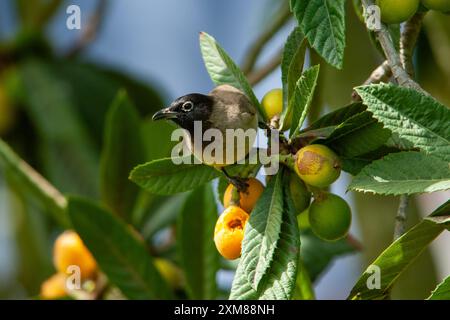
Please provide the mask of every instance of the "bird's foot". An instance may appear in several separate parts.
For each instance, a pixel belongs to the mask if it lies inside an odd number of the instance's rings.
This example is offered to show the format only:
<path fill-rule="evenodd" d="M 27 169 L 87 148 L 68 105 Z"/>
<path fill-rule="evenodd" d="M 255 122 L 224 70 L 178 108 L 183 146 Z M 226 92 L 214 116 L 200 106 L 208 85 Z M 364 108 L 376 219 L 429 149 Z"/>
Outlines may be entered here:
<path fill-rule="evenodd" d="M 246 183 L 247 179 L 237 176 L 230 176 L 222 167 L 222 170 L 221 170 L 224 174 L 229 183 L 235 186 L 239 192 L 241 192 L 246 193 L 249 186 L 247 182 Z"/>

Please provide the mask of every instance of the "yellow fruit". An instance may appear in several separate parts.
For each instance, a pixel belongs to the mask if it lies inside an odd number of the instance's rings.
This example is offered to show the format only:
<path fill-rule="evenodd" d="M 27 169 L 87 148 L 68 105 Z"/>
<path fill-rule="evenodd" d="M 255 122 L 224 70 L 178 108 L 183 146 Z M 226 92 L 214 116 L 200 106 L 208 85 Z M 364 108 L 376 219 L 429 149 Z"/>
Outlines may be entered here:
<path fill-rule="evenodd" d="M 274 89 L 266 93 L 261 102 L 261 104 L 265 111 L 268 119 L 272 119 L 275 115 L 281 115 L 283 108 L 283 96 L 282 89 Z M 290 113 L 285 120 L 284 127 L 283 125 L 283 130 L 286 130 L 290 128 L 292 119 L 292 114 Z"/>
<path fill-rule="evenodd" d="M 52 276 L 41 284 L 40 295 L 42 299 L 58 299 L 67 296 L 66 287 L 66 275 L 58 273 Z"/>
<path fill-rule="evenodd" d="M 224 258 L 231 260 L 239 258 L 241 254 L 241 246 L 244 235 L 244 231 L 245 225 L 249 217 L 247 213 L 237 206 L 230 206 L 221 214 L 216 224 L 214 234 L 214 241 L 217 249 Z"/>
<path fill-rule="evenodd" d="M 283 106 L 283 98 L 282 89 L 274 89 L 266 93 L 261 102 L 262 105 L 265 111 L 268 118 L 268 119 L 272 119 L 274 116 L 279 115 L 281 114 Z"/>
<path fill-rule="evenodd" d="M 307 189 L 303 181 L 296 175 L 292 174 L 290 178 L 289 184 L 291 196 L 295 207 L 297 211 L 297 214 L 299 214 L 308 208 L 310 203 L 311 197 L 311 193 Z"/>
<path fill-rule="evenodd" d="M 307 184 L 316 187 L 323 188 L 328 186 L 332 183 L 339 177 L 341 169 L 340 161 L 337 155 L 329 148 L 323 145 L 314 144 L 306 146 L 299 150 L 296 155 L 296 159 L 295 170 L 299 177 Z"/>
<path fill-rule="evenodd" d="M 155 258 L 154 263 L 156 267 L 163 277 L 173 288 L 180 288 L 183 282 L 183 278 L 181 270 L 174 264 L 170 261 L 166 259 L 160 258 Z"/>
<path fill-rule="evenodd" d="M 401 23 L 407 20 L 413 16 L 416 12 L 418 8 L 419 4 L 419 0 L 377 0 L 376 4 L 380 7 L 381 15 L 381 21 L 387 24 L 396 24 Z"/>
<path fill-rule="evenodd" d="M 450 0 L 422 0 L 422 4 L 427 8 L 431 10 L 434 10 L 439 11 L 445 13 L 449 13 L 450 11 Z"/>
<path fill-rule="evenodd" d="M 68 267 L 74 265 L 80 267 L 80 275 L 82 279 L 88 279 L 94 277 L 97 271 L 97 264 L 89 250 L 86 248 L 78 234 L 73 231 L 66 231 L 57 238 L 54 245 L 53 258 L 55 267 L 59 273 L 66 274 L 68 270 Z"/>
<path fill-rule="evenodd" d="M 15 107 L 11 103 L 4 88 L 0 84 L 0 136 L 4 135 L 10 131 L 14 125 L 17 117 Z"/>
<path fill-rule="evenodd" d="M 263 184 L 258 180 L 254 178 L 249 178 L 246 182 L 248 185 L 246 192 L 240 192 L 240 197 L 239 206 L 246 212 L 251 213 L 256 203 L 263 192 L 264 188 Z M 231 203 L 233 191 L 235 187 L 230 183 L 225 191 L 223 202 L 225 208 L 230 207 Z"/>
<path fill-rule="evenodd" d="M 318 237 L 328 241 L 334 241 L 346 236 L 351 224 L 351 209 L 345 200 L 338 196 L 330 193 L 324 192 L 317 196 L 309 208 L 309 222 L 312 230 Z"/>

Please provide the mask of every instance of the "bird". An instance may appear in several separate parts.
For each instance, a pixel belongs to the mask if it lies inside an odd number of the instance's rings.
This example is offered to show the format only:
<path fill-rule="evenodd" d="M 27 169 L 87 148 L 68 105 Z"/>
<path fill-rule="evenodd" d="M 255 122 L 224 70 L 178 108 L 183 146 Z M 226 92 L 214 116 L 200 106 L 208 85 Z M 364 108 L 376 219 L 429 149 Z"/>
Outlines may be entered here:
<path fill-rule="evenodd" d="M 231 177 L 224 168 L 245 158 L 251 150 L 256 137 L 258 125 L 258 113 L 249 99 L 242 91 L 228 84 L 224 84 L 216 87 L 207 94 L 193 93 L 184 95 L 176 99 L 167 107 L 160 110 L 153 115 L 152 120 L 159 120 L 163 119 L 171 121 L 184 130 L 184 140 L 192 154 L 204 164 L 212 166 L 222 171 L 228 180 L 241 190 L 246 190 L 246 183 L 240 177 Z M 222 146 L 222 154 L 218 154 L 213 151 L 210 155 L 205 152 L 212 141 L 205 141 L 204 135 L 210 129 L 215 129 L 216 134 L 220 132 L 221 140 L 214 142 Z M 245 143 L 238 143 L 234 136 L 230 142 L 231 136 L 226 134 L 230 128 L 234 132 L 246 132 Z M 201 124 L 202 143 L 194 143 L 195 123 Z M 227 159 L 227 152 L 231 154 Z"/>

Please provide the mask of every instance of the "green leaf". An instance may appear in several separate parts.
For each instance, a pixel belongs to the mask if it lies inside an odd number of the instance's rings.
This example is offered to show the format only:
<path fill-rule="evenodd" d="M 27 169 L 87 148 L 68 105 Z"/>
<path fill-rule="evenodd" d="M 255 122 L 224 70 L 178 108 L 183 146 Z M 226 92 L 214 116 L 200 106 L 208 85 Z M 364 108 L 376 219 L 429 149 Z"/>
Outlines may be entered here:
<path fill-rule="evenodd" d="M 262 119 L 266 120 L 267 117 L 264 110 L 261 106 L 245 76 L 239 68 L 223 49 L 221 47 L 212 36 L 204 32 L 200 32 L 200 47 L 206 68 L 213 82 L 217 85 L 228 84 L 242 91 L 250 100 L 259 113 Z"/>
<path fill-rule="evenodd" d="M 214 168 L 201 164 L 189 164 L 183 163 L 177 164 L 173 163 L 178 159 L 166 158 L 153 161 L 140 165 L 133 169 L 130 175 L 131 180 L 149 192 L 162 195 L 168 195 L 182 192 L 194 189 L 219 176 L 220 172 Z M 188 162 L 193 163 L 192 159 L 189 156 Z M 180 158 L 180 162 L 185 160 Z"/>
<path fill-rule="evenodd" d="M 428 300 L 450 300 L 450 276 L 449 276 L 435 288 L 431 294 L 427 299 Z"/>
<path fill-rule="evenodd" d="M 315 293 L 307 269 L 299 258 L 298 274 L 297 272 L 296 287 L 293 296 L 293 300 L 315 300 Z"/>
<path fill-rule="evenodd" d="M 137 186 L 128 180 L 129 173 L 133 167 L 145 160 L 144 147 L 139 130 L 140 124 L 140 120 L 136 110 L 129 100 L 125 92 L 120 92 L 112 106 L 107 117 L 105 130 L 104 145 L 101 156 L 100 173 L 100 183 L 102 200 L 108 206 L 110 210 L 129 222 L 132 212 L 139 190 Z"/>
<path fill-rule="evenodd" d="M 387 195 L 394 195 L 420 193 L 428 193 L 437 191 L 450 189 L 450 168 L 448 163 L 438 158 L 418 152 L 402 152 L 390 154 L 379 160 L 374 161 L 363 169 L 353 180 L 349 187 L 350 190 Z"/>
<path fill-rule="evenodd" d="M 337 126 L 341 124 L 352 117 L 366 110 L 368 108 L 362 104 L 363 103 L 353 103 L 347 106 L 338 109 L 323 116 L 317 120 L 305 129 L 300 132 L 305 132 L 316 129 L 332 127 L 333 129 Z"/>
<path fill-rule="evenodd" d="M 450 110 L 430 96 L 421 93 L 412 89 L 384 84 L 362 86 L 355 89 L 367 107 L 379 121 L 383 123 L 385 127 L 398 134 L 400 138 L 410 141 L 413 145 L 427 153 L 443 159 L 448 162 L 450 161 L 450 127 L 447 120 L 450 119 Z"/>
<path fill-rule="evenodd" d="M 73 99 L 80 114 L 87 126 L 96 143 L 100 146 L 102 142 L 104 131 L 104 122 L 106 114 L 111 104 L 116 97 L 118 90 L 125 89 L 130 99 L 139 112 L 141 116 L 145 116 L 158 110 L 165 104 L 160 96 L 162 90 L 157 90 L 151 87 L 148 82 L 144 83 L 134 79 L 118 71 L 107 69 L 98 65 L 89 64 L 72 61 L 69 64 L 64 61 L 58 61 L 52 64 L 54 71 L 60 75 L 66 82 L 72 93 Z M 166 122 L 155 122 L 161 124 L 169 125 Z M 148 139 L 154 143 L 156 139 Z"/>
<path fill-rule="evenodd" d="M 292 103 L 292 122 L 290 130 L 290 136 L 293 137 L 297 134 L 301 127 L 305 119 L 307 114 L 314 95 L 315 88 L 316 86 L 320 68 L 320 65 L 315 65 L 310 68 L 304 72 L 297 82 L 294 93 L 291 103 Z"/>
<path fill-rule="evenodd" d="M 283 110 L 280 119 L 280 127 L 283 129 L 285 120 L 291 112 L 291 106 L 290 102 L 294 93 L 297 80 L 301 75 L 303 70 L 305 51 L 306 49 L 305 38 L 299 27 L 296 27 L 288 37 L 283 52 L 281 65 L 283 96 Z"/>
<path fill-rule="evenodd" d="M 288 183 L 283 183 L 284 188 L 283 193 L 283 207 L 288 209 L 283 211 L 282 217 L 283 221 L 281 225 L 280 235 L 272 262 L 268 271 L 261 281 L 257 292 L 255 291 L 248 280 L 245 261 L 241 258 L 234 278 L 230 296 L 230 299 L 266 299 L 286 300 L 291 298 L 295 287 L 300 244 L 299 233 L 296 217 L 296 211 L 290 199 L 286 196 Z M 279 177 L 274 178 L 272 179 L 279 179 Z M 248 226 L 248 221 L 246 227 Z"/>
<path fill-rule="evenodd" d="M 330 64 L 340 69 L 342 68 L 344 55 L 345 41 L 345 0 L 290 0 L 291 10 L 294 14 L 303 32 L 306 36 L 311 46 Z"/>
<path fill-rule="evenodd" d="M 342 157 L 352 158 L 363 155 L 378 149 L 384 145 L 391 135 L 391 132 L 387 129 L 383 128 L 383 125 L 373 118 L 370 112 L 365 111 L 355 115 L 346 120 L 335 128 L 335 130 L 324 140 L 320 141 L 321 144 L 327 145 L 337 152 Z"/>
<path fill-rule="evenodd" d="M 80 198 L 69 198 L 68 213 L 75 229 L 94 256 L 101 269 L 112 283 L 119 288 L 124 295 L 131 299 L 172 299 L 172 293 L 154 265 L 145 245 L 134 230 L 111 213 L 91 202 Z"/>
<path fill-rule="evenodd" d="M 258 291 L 254 290 L 248 281 L 247 275 L 245 271 L 246 265 L 242 262 L 242 258 L 241 258 L 238 265 L 233 281 L 231 290 L 229 298 L 231 300 L 253 300 L 258 299 Z"/>
<path fill-rule="evenodd" d="M 177 226 L 177 247 L 180 264 L 184 271 L 188 293 L 190 298 L 195 299 L 215 299 L 217 294 L 216 281 L 216 274 L 219 269 L 219 256 L 214 244 L 213 238 L 215 225 L 217 218 L 217 209 L 213 192 L 209 184 L 192 191 L 188 197 L 178 217 Z"/>
<path fill-rule="evenodd" d="M 90 138 L 86 128 L 81 120 L 73 101 L 73 97 L 65 81 L 56 74 L 48 64 L 37 60 L 29 60 L 20 65 L 20 73 L 26 95 L 25 109 L 37 131 L 40 142 L 39 147 L 41 152 L 45 175 L 57 188 L 64 192 L 70 192 L 92 196 L 96 196 L 98 192 L 98 155 Z"/>
<path fill-rule="evenodd" d="M 401 274 L 423 251 L 440 233 L 446 229 L 446 225 L 437 223 L 424 219 L 395 241 L 379 255 L 371 265 L 367 268 L 351 291 L 348 299 L 381 299 L 387 296 L 392 286 L 396 280 Z M 449 200 L 433 212 L 429 217 L 445 217 L 449 218 L 450 212 L 450 200 Z M 380 272 L 380 288 L 375 288 L 369 289 L 367 284 L 372 279 L 368 279 L 374 274 L 374 266 L 378 267 Z"/>
<path fill-rule="evenodd" d="M 67 202 L 65 197 L 57 190 L 44 178 L 35 171 L 24 161 L 0 138 L 0 162 L 16 180 L 24 190 L 21 191 L 27 191 L 33 195 L 47 210 L 44 211 L 50 213 L 53 219 L 63 227 L 66 228 L 70 226 L 70 222 L 66 212 L 66 208 Z"/>
<path fill-rule="evenodd" d="M 283 105 L 285 109 L 288 105 L 288 102 L 292 96 L 297 79 L 299 78 L 303 70 L 305 49 L 304 42 L 305 38 L 299 27 L 296 27 L 287 38 L 283 51 L 282 57 L 281 68 L 281 74 L 283 90 Z"/>
<path fill-rule="evenodd" d="M 310 279 L 314 282 L 336 257 L 355 252 L 355 247 L 351 245 L 347 239 L 343 239 L 333 242 L 328 242 L 320 239 L 309 230 L 307 231 L 303 231 L 300 238 L 302 244 L 300 254 L 304 265 L 309 275 Z"/>
<path fill-rule="evenodd" d="M 257 290 L 261 280 L 268 270 L 273 259 L 280 234 L 283 210 L 283 191 L 281 181 L 282 172 L 279 172 L 268 184 L 252 212 L 249 219 L 246 224 L 242 246 L 242 254 L 241 263 L 245 265 L 244 270 L 253 289 Z"/>
<path fill-rule="evenodd" d="M 300 249 L 300 236 L 297 221 L 297 211 L 289 194 L 289 184 L 287 179 L 288 175 L 283 175 L 283 188 L 284 193 L 283 197 L 284 201 L 283 222 L 281 226 L 281 231 L 274 257 L 269 271 L 261 284 L 261 289 L 259 299 L 268 300 L 287 300 L 291 299 L 295 289 Z"/>
<path fill-rule="evenodd" d="M 143 237 L 147 240 L 151 240 L 154 235 L 159 231 L 175 223 L 178 215 L 181 211 L 186 199 L 187 193 L 183 193 L 170 196 L 161 196 L 157 199 L 156 203 L 148 208 L 149 212 L 142 224 L 141 233 Z"/>

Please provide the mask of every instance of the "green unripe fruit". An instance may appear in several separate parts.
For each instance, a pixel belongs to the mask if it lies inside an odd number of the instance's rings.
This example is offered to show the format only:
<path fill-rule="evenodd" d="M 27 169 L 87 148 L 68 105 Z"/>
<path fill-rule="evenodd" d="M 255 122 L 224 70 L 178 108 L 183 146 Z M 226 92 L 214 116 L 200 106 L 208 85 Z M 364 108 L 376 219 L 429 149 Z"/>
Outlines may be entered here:
<path fill-rule="evenodd" d="M 341 170 L 341 164 L 337 155 L 329 148 L 323 145 L 314 144 L 306 146 L 299 150 L 296 155 L 295 170 L 299 177 L 307 184 L 316 187 L 323 188 L 328 186 L 332 183 L 339 177 Z"/>
<path fill-rule="evenodd" d="M 290 178 L 289 184 L 291 196 L 293 202 L 298 215 L 299 214 L 308 208 L 310 204 L 311 197 L 311 193 L 307 190 L 306 186 L 302 180 L 296 175 L 292 174 Z"/>
<path fill-rule="evenodd" d="M 297 216 L 297 220 L 298 226 L 300 230 L 305 230 L 310 228 L 309 215 L 309 209 L 306 209 L 306 210 L 302 212 Z"/>
<path fill-rule="evenodd" d="M 422 4 L 427 8 L 431 10 L 434 10 L 439 11 L 445 13 L 450 13 L 450 0 L 422 0 Z"/>
<path fill-rule="evenodd" d="M 401 23 L 411 18 L 416 12 L 418 8 L 419 4 L 419 0 L 377 0 L 376 3 L 380 8 L 381 12 L 381 21 L 387 24 L 396 24 Z"/>
<path fill-rule="evenodd" d="M 309 221 L 312 231 L 321 239 L 329 241 L 334 241 L 346 236 L 351 224 L 351 210 L 346 201 L 337 195 L 325 192 L 318 195 L 312 203 L 309 209 Z"/>

